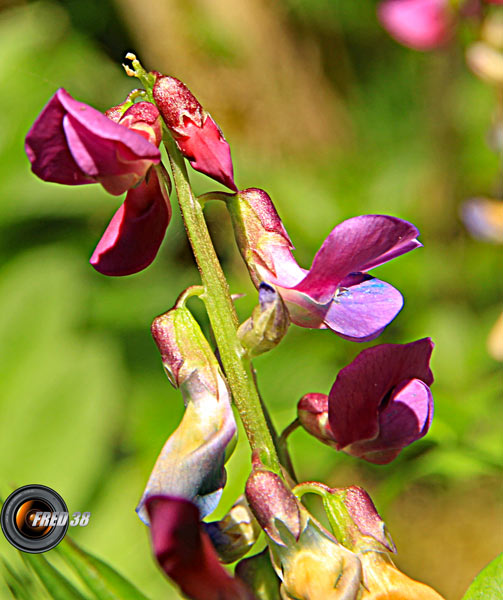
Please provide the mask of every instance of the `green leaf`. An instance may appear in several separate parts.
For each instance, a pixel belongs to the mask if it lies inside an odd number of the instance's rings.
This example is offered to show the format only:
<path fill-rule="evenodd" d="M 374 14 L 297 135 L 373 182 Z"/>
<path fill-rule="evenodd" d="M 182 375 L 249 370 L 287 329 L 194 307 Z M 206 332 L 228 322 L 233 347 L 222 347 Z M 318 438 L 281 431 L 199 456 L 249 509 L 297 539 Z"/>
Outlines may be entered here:
<path fill-rule="evenodd" d="M 22 553 L 22 557 L 25 562 L 29 564 L 51 596 L 55 600 L 88 600 L 85 596 L 71 584 L 69 580 L 63 575 L 41 554 L 34 554 Z"/>
<path fill-rule="evenodd" d="M 132 584 L 114 569 L 102 560 L 88 553 L 79 547 L 71 539 L 67 538 L 58 546 L 57 551 L 63 558 L 74 570 L 84 583 L 94 595 L 97 600 L 148 600 L 146 596 L 142 593 Z"/>
<path fill-rule="evenodd" d="M 20 600 L 30 600 L 30 594 L 32 590 L 30 589 L 32 582 L 30 574 L 26 571 L 23 573 L 19 573 L 4 559 L 2 559 L 4 574 L 4 580 L 13 597 Z"/>
<path fill-rule="evenodd" d="M 500 600 L 503 596 L 503 552 L 484 568 L 475 578 L 462 600 Z"/>

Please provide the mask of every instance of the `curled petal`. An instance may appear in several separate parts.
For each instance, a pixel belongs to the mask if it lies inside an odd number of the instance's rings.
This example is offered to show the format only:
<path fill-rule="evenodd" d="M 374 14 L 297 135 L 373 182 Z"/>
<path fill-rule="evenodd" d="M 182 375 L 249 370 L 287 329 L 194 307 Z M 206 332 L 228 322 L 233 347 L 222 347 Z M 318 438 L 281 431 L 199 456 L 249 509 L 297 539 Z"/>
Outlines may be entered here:
<path fill-rule="evenodd" d="M 165 494 L 189 499 L 197 505 L 203 517 L 211 513 L 216 507 L 220 499 L 226 476 L 224 465 L 237 429 L 231 407 L 229 393 L 225 382 L 221 376 L 218 381 L 218 390 L 216 394 L 207 388 L 205 380 L 196 370 L 187 379 L 182 390 L 188 401 L 186 409 L 181 423 L 165 444 L 156 462 L 137 510 L 141 519 L 148 524 L 144 505 L 149 497 L 158 494 Z"/>
<path fill-rule="evenodd" d="M 185 126 L 186 137 L 177 138 L 177 143 L 183 155 L 187 158 L 194 169 L 205 174 L 233 190 L 237 191 L 233 176 L 233 167 L 231 157 L 230 148 L 221 131 L 211 117 L 208 114 L 202 128 L 190 122 Z"/>
<path fill-rule="evenodd" d="M 387 393 L 404 380 L 419 379 L 429 386 L 434 381 L 429 365 L 433 344 L 428 337 L 408 344 L 386 344 L 363 350 L 354 361 L 342 369 L 339 373 L 329 395 L 329 423 L 340 450 L 357 441 L 373 439 L 379 434 L 379 409 Z"/>
<path fill-rule="evenodd" d="M 72 98 L 62 87 L 56 93 L 36 120 L 26 138 L 26 151 L 31 162 L 33 172 L 44 180 L 72 185 L 99 182 L 111 193 L 120 195 L 143 178 L 150 166 L 160 162 L 160 153 L 157 147 L 137 132 L 120 125 L 93 108 Z"/>
<path fill-rule="evenodd" d="M 366 215 L 349 219 L 336 226 L 328 236 L 315 256 L 310 270 L 306 277 L 294 289 L 304 292 L 321 304 L 328 302 L 343 279 L 353 273 L 363 273 L 411 250 L 422 245 L 415 239 L 419 234 L 418 229 L 406 221 L 393 217 L 381 215 Z"/>
<path fill-rule="evenodd" d="M 154 260 L 164 236 L 171 217 L 171 209 L 168 196 L 163 184 L 159 182 L 157 172 L 152 169 L 145 180 L 139 186 L 128 191 L 125 201 L 115 214 L 98 244 L 90 260 L 93 267 L 102 274 L 114 276 L 121 276 L 135 273 L 147 267 Z"/>
<path fill-rule="evenodd" d="M 324 317 L 324 325 L 346 339 L 362 342 L 377 338 L 383 330 L 396 316 L 403 307 L 403 298 L 401 293 L 389 284 L 380 280 L 367 275 L 352 280 L 361 282 L 342 287 L 336 295 Z"/>
<path fill-rule="evenodd" d="M 26 137 L 25 149 L 32 166 L 32 171 L 43 180 L 68 185 L 79 185 L 96 182 L 92 176 L 83 172 L 77 164 L 70 151 L 63 128 L 63 121 L 66 111 L 59 98 L 65 92 L 61 89 L 52 97 L 32 126 Z"/>
<path fill-rule="evenodd" d="M 452 19 L 450 13 L 449 0 L 386 0 L 379 5 L 378 16 L 381 23 L 391 36 L 401 43 L 416 50 L 430 50 L 443 45 L 452 37 Z"/>
<path fill-rule="evenodd" d="M 433 399 L 430 389 L 423 381 L 416 379 L 411 379 L 403 382 L 395 388 L 386 406 L 379 414 L 379 434 L 374 439 L 357 442 L 347 447 L 345 451 L 353 455 L 361 457 L 370 462 L 377 464 L 386 464 L 395 458 L 403 448 L 424 436 L 429 429 L 433 415 Z"/>
<path fill-rule="evenodd" d="M 178 584 L 184 595 L 194 600 L 254 600 L 241 581 L 230 576 L 220 564 L 209 537 L 201 527 L 199 510 L 193 503 L 183 498 L 164 496 L 151 496 L 145 504 L 150 519 L 153 549 L 159 563 L 168 576 Z"/>

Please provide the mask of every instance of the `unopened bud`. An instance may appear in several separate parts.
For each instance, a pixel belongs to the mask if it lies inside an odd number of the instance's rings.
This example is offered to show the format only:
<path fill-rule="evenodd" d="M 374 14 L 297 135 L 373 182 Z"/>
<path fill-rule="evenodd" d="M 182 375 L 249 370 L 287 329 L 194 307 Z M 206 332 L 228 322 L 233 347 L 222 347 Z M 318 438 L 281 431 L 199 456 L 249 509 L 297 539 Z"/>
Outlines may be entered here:
<path fill-rule="evenodd" d="M 230 563 L 239 559 L 247 553 L 257 540 L 261 530 L 244 496 L 241 496 L 232 507 L 222 520 L 203 524 L 219 556 L 222 563 Z"/>
<path fill-rule="evenodd" d="M 252 316 L 243 323 L 238 330 L 238 336 L 249 357 L 253 358 L 270 350 L 277 346 L 287 332 L 289 324 L 289 317 L 288 312 L 280 296 L 273 287 L 265 283 L 261 283 L 259 289 L 259 304 L 253 311 Z"/>
<path fill-rule="evenodd" d="M 301 531 L 301 522 L 298 502 L 293 494 L 278 475 L 263 468 L 254 468 L 246 483 L 246 497 L 261 527 L 276 544 L 285 545 L 277 526 L 280 522 L 288 530 L 293 538 L 298 539 Z"/>
<path fill-rule="evenodd" d="M 213 393 L 217 393 L 220 370 L 218 362 L 199 326 L 188 309 L 184 306 L 179 306 L 154 319 L 151 329 L 153 337 L 160 351 L 163 364 L 168 378 L 174 387 L 183 389 L 184 384 L 189 383 L 192 374 L 197 372 L 199 380 L 204 382 L 207 389 Z"/>
<path fill-rule="evenodd" d="M 315 484 L 319 489 L 323 488 L 323 502 L 327 515 L 340 542 L 353 551 L 365 552 L 371 550 L 396 552 L 395 546 L 383 520 L 378 513 L 372 500 L 365 490 L 357 486 L 331 489 L 321 484 Z"/>
<path fill-rule="evenodd" d="M 227 203 L 237 243 L 241 254 L 248 268 L 251 277 L 257 289 L 262 281 L 274 279 L 277 273 L 276 261 L 283 261 L 285 252 L 289 254 L 293 248 L 291 241 L 275 208 L 270 197 L 265 191 L 253 187 L 239 192 L 229 199 Z"/>
<path fill-rule="evenodd" d="M 233 177 L 233 168 L 229 146 L 218 126 L 186 86 L 178 79 L 156 73 L 156 80 L 153 90 L 153 96 L 167 126 L 174 138 L 180 151 L 189 161 L 192 167 L 214 179 L 233 190 L 237 190 Z"/>

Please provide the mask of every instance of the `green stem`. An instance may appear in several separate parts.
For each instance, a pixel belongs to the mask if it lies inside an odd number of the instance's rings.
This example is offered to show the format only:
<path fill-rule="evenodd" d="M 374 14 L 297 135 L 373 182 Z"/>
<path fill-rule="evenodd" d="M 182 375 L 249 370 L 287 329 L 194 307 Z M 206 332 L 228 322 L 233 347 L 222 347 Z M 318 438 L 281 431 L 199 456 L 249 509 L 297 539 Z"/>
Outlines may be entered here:
<path fill-rule="evenodd" d="M 181 211 L 187 233 L 201 277 L 205 292 L 203 296 L 210 322 L 215 336 L 221 359 L 232 393 L 233 398 L 240 415 L 252 450 L 258 451 L 263 463 L 272 470 L 281 473 L 279 461 L 254 382 L 250 362 L 243 359 L 243 351 L 237 336 L 238 319 L 230 295 L 228 285 L 213 246 L 204 217 L 201 205 L 192 193 L 184 160 L 170 134 L 166 133 L 163 138 L 167 149 Z"/>

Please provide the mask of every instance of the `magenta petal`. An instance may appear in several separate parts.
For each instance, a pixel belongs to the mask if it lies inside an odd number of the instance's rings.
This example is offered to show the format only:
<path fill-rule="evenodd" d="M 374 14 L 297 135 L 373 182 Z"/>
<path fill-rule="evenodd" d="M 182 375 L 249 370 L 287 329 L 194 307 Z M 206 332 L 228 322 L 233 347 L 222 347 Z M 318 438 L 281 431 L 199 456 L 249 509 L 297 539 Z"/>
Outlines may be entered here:
<path fill-rule="evenodd" d="M 146 504 L 150 519 L 153 550 L 160 565 L 169 577 L 176 582 L 185 596 L 194 600 L 252 600 L 241 581 L 230 576 L 221 565 L 209 538 L 201 526 L 197 507 L 191 502 L 185 499 L 167 496 L 153 496 L 147 499 Z"/>
<path fill-rule="evenodd" d="M 396 386 L 386 406 L 379 414 L 379 435 L 374 439 L 355 443 L 344 450 L 350 454 L 361 457 L 370 462 L 377 464 L 385 464 L 389 462 L 405 447 L 424 436 L 429 429 L 433 415 L 433 399 L 429 387 L 422 381 L 418 379 L 409 379 Z"/>
<path fill-rule="evenodd" d="M 391 36 L 401 43 L 417 50 L 430 50 L 442 45 L 448 41 L 452 32 L 452 21 L 449 12 L 449 0 L 386 0 L 379 5 L 378 16 L 381 23 Z"/>
<path fill-rule="evenodd" d="M 343 288 L 335 297 L 324 318 L 325 325 L 346 339 L 362 342 L 371 340 L 377 337 L 390 322 L 396 317 L 403 305 L 403 298 L 399 291 L 389 284 L 378 279 L 366 275 L 360 283 Z"/>
<path fill-rule="evenodd" d="M 37 118 L 26 136 L 25 149 L 32 166 L 33 172 L 43 180 L 68 185 L 80 185 L 94 182 L 93 178 L 85 174 L 78 166 L 69 149 L 63 128 L 63 120 L 66 114 L 66 110 L 61 103 L 59 97 L 64 90 L 60 89 L 50 100 Z"/>
<path fill-rule="evenodd" d="M 295 288 L 306 293 L 321 303 L 327 302 L 343 278 L 353 273 L 365 272 L 422 245 L 415 239 L 419 234 L 417 228 L 406 221 L 393 217 L 382 215 L 365 215 L 349 219 L 336 226 L 328 236 L 315 256 L 309 273 Z"/>
<path fill-rule="evenodd" d="M 194 169 L 205 174 L 233 190 L 238 191 L 233 178 L 233 167 L 231 157 L 230 148 L 221 131 L 211 117 L 207 116 L 202 128 L 189 120 L 184 130 L 185 136 L 177 139 L 177 143 L 183 155 L 187 158 Z"/>
<path fill-rule="evenodd" d="M 388 392 L 405 380 L 418 379 L 429 385 L 434 381 L 429 365 L 433 344 L 428 337 L 408 344 L 385 344 L 364 350 L 348 365 L 340 371 L 329 394 L 329 422 L 339 449 L 359 441 L 373 439 L 379 434 L 379 408 Z"/>
<path fill-rule="evenodd" d="M 31 162 L 34 173 L 45 180 L 73 185 L 96 182 L 101 182 L 109 192 L 117 195 L 121 194 L 141 180 L 151 165 L 160 161 L 160 153 L 157 147 L 151 143 L 141 134 L 115 122 L 90 106 L 75 100 L 63 89 L 59 89 L 39 116 L 26 137 L 26 151 Z"/>
<path fill-rule="evenodd" d="M 121 276 L 135 273 L 147 267 L 154 259 L 164 236 L 171 214 L 169 199 L 159 181 L 157 174 L 153 169 L 149 173 L 148 180 L 128 192 L 125 201 L 115 214 L 92 255 L 90 262 L 96 270 L 103 274 L 113 276 Z"/>

